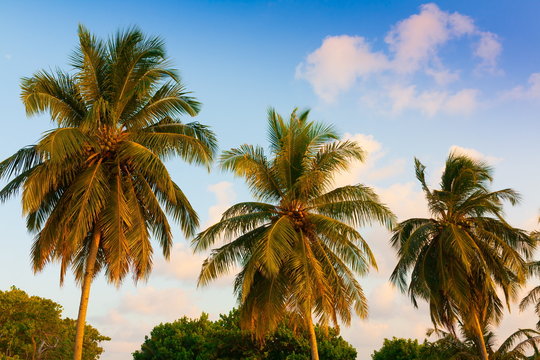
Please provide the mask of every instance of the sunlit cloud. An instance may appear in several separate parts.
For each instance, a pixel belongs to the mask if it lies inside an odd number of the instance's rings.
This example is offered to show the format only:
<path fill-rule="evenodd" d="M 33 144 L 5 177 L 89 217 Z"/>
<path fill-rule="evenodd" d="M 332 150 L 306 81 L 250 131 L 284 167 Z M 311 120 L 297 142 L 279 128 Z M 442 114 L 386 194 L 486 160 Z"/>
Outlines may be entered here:
<path fill-rule="evenodd" d="M 296 67 L 296 78 L 308 81 L 317 95 L 324 101 L 328 103 L 334 102 L 339 96 L 371 78 L 376 77 L 377 83 L 370 82 L 369 90 L 363 90 L 362 99 L 379 108 L 391 108 L 394 114 L 409 110 L 419 111 L 427 116 L 433 116 L 439 113 L 454 114 L 469 114 L 477 108 L 479 90 L 466 88 L 449 91 L 444 87 L 459 80 L 462 70 L 448 68 L 441 57 L 441 49 L 451 41 L 463 38 L 470 43 L 472 55 L 478 59 L 475 71 L 493 73 L 498 71 L 497 62 L 502 50 L 501 42 L 496 34 L 479 29 L 472 18 L 456 12 L 452 13 L 441 10 L 437 5 L 430 3 L 421 6 L 419 14 L 414 14 L 392 26 L 384 38 L 385 46 L 384 50 L 374 50 L 374 45 L 365 37 L 354 35 L 329 36 L 324 39 L 321 46 L 310 54 Z M 415 79 L 419 74 L 432 78 L 433 83 L 430 88 L 420 88 Z"/>
<path fill-rule="evenodd" d="M 510 90 L 503 93 L 502 96 L 503 99 L 526 100 L 540 99 L 540 73 L 532 73 L 528 79 L 528 84 L 525 86 L 521 85 L 517 86 Z"/>
<path fill-rule="evenodd" d="M 236 193 L 235 193 L 233 188 L 233 184 L 229 182 L 225 181 L 208 186 L 208 190 L 216 196 L 217 203 L 211 206 L 208 211 L 208 219 L 205 227 L 212 225 L 216 223 L 221 219 L 223 212 L 229 208 L 233 203 L 236 197 Z"/>
<path fill-rule="evenodd" d="M 118 306 L 112 309 L 104 316 L 91 319 L 93 324 L 103 333 L 112 338 L 112 341 L 102 343 L 105 351 L 101 358 L 102 360 L 127 360 L 132 358 L 130 354 L 139 348 L 144 341 L 144 337 L 157 325 L 162 322 L 171 322 L 184 316 L 193 317 L 198 317 L 201 313 L 193 296 L 190 292 L 175 288 L 159 288 L 147 286 L 125 294 L 120 301 Z"/>
<path fill-rule="evenodd" d="M 503 160 L 502 158 L 486 155 L 475 149 L 471 148 L 466 148 L 455 145 L 452 145 L 449 150 L 449 152 L 461 155 L 465 155 L 473 159 L 483 161 L 491 165 L 495 165 Z"/>

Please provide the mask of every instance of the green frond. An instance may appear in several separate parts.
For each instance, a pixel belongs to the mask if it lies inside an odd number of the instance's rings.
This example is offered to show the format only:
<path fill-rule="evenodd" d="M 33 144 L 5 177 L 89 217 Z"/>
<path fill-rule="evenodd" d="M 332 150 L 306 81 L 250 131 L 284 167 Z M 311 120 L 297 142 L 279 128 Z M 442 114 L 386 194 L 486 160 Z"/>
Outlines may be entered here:
<path fill-rule="evenodd" d="M 46 155 L 48 161 L 55 162 L 73 161 L 73 158 L 81 157 L 84 152 L 85 146 L 97 146 L 93 140 L 83 133 L 78 128 L 66 127 L 62 127 L 44 133 L 36 147 L 38 152 Z"/>
<path fill-rule="evenodd" d="M 300 176 L 297 186 L 300 188 L 300 192 L 306 195 L 306 197 L 313 197 L 319 195 L 333 184 L 335 175 L 340 172 L 347 170 L 353 161 L 364 161 L 364 152 L 359 145 L 354 142 L 348 141 L 335 141 L 331 143 L 322 145 L 314 156 L 306 157 L 303 165 L 306 169 L 304 175 Z"/>
<path fill-rule="evenodd" d="M 255 147 L 248 145 L 243 145 L 238 148 L 233 149 L 223 152 L 220 158 L 220 165 L 222 169 L 231 171 L 237 176 L 245 178 L 246 181 L 255 195 L 255 196 L 264 200 L 276 200 L 282 197 L 283 194 L 280 185 L 274 175 L 269 162 L 264 154 L 262 147 Z"/>
<path fill-rule="evenodd" d="M 132 214 L 136 209 L 129 208 L 123 186 L 124 181 L 119 164 L 117 164 L 113 171 L 110 187 L 109 198 L 100 215 L 98 226 L 101 231 L 101 245 L 105 253 L 108 265 L 106 269 L 107 276 L 111 282 L 119 283 L 129 271 L 130 245 L 126 234 L 127 230 L 133 226 Z"/>
<path fill-rule="evenodd" d="M 225 242 L 233 238 L 241 235 L 269 222 L 272 215 L 274 214 L 266 211 L 261 211 L 225 218 L 201 232 L 193 239 L 191 243 L 197 253 L 208 249 L 220 240 Z"/>
<path fill-rule="evenodd" d="M 162 208 L 159 199 L 154 191 L 152 187 L 144 177 L 133 177 L 132 181 L 134 186 L 137 199 L 142 213 L 145 214 L 145 222 L 148 228 L 161 246 L 164 255 L 167 259 L 169 256 L 173 241 L 171 228 L 165 213 Z"/>
<path fill-rule="evenodd" d="M 196 136 L 194 131 L 184 126 L 183 129 L 175 129 L 175 132 L 138 132 L 132 140 L 149 149 L 162 159 L 165 160 L 174 156 L 178 156 L 189 163 L 195 163 L 205 165 L 209 168 L 212 163 L 216 146 L 215 138 L 211 134 L 210 139 L 206 137 L 201 138 Z"/>
<path fill-rule="evenodd" d="M 107 70 L 107 54 L 105 44 L 90 33 L 81 23 L 78 27 L 79 47 L 75 50 L 71 56 L 71 65 L 78 70 L 76 77 L 78 89 L 86 104 L 91 104 L 96 101 L 101 97 L 105 95 L 108 84 Z"/>
<path fill-rule="evenodd" d="M 36 166 L 42 163 L 44 159 L 42 154 L 35 145 L 31 145 L 23 148 L 19 150 L 14 154 L 1 162 L 0 163 L 0 178 L 9 178 L 13 176 L 17 176 L 23 173 L 25 173 L 32 169 Z"/>
<path fill-rule="evenodd" d="M 278 272 L 291 249 L 293 244 L 297 241 L 298 235 L 288 217 L 282 216 L 268 228 L 268 230 L 264 237 L 253 246 L 252 260 L 259 263 L 260 271 L 267 277 L 274 277 Z"/>
<path fill-rule="evenodd" d="M 48 111 L 52 120 L 57 122 L 61 126 L 76 126 L 82 122 L 85 116 L 86 108 L 78 89 L 75 83 L 75 79 L 70 75 L 60 71 L 55 74 L 51 74 L 42 70 L 29 78 L 23 78 L 21 82 L 21 98 L 25 107 L 28 116 L 34 115 Z"/>
<path fill-rule="evenodd" d="M 207 285 L 210 281 L 214 280 L 221 275 L 226 274 L 237 265 L 241 265 L 244 259 L 249 256 L 255 242 L 260 241 L 264 237 L 267 232 L 268 226 L 261 226 L 242 235 L 230 242 L 212 251 L 209 257 L 204 261 L 198 281 L 198 286 L 202 286 Z"/>
<path fill-rule="evenodd" d="M 163 119 L 163 118 L 181 116 L 185 114 L 192 116 L 197 115 L 200 105 L 194 98 L 189 96 L 189 94 L 181 84 L 169 82 L 164 84 L 158 89 L 154 93 L 145 104 L 141 104 L 140 109 L 126 118 L 121 120 L 121 123 L 129 129 L 140 129 L 157 123 Z"/>
<path fill-rule="evenodd" d="M 382 204 L 379 198 L 371 188 L 361 185 L 347 186 L 336 189 L 311 201 L 314 211 L 357 226 L 364 226 L 370 224 L 376 221 L 390 229 L 392 229 L 396 221 L 396 217 L 386 205 Z"/>

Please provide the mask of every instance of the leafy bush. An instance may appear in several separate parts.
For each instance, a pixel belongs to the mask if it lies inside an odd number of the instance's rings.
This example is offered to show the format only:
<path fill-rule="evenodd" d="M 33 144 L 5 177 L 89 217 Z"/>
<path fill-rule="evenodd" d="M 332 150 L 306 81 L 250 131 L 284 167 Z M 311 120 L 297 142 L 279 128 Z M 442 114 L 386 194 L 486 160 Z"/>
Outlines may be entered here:
<path fill-rule="evenodd" d="M 8 291 L 0 291 L 0 359 L 21 360 L 31 359 L 40 360 L 72 360 L 73 354 L 76 321 L 68 318 L 61 319 L 62 306 L 51 300 L 35 296 L 30 296 L 20 289 L 13 287 Z M 98 330 L 87 324 L 83 348 L 84 349 L 83 360 L 97 360 L 103 351 L 98 343 L 111 339 L 101 335 Z"/>
<path fill-rule="evenodd" d="M 227 360 L 239 359 L 252 360 L 310 360 L 310 349 L 307 334 L 296 328 L 286 321 L 279 326 L 276 332 L 266 337 L 263 343 L 257 343 L 249 332 L 240 329 L 238 310 L 233 310 L 227 315 L 221 315 L 218 321 L 210 321 L 207 314 L 203 314 L 197 319 L 191 319 L 184 317 L 172 323 L 160 324 L 151 331 L 150 337 L 146 336 L 145 340 L 140 349 L 133 354 L 134 360 L 212 360 L 216 359 Z M 356 350 L 340 336 L 335 329 L 330 328 L 327 335 L 320 328 L 316 328 L 320 359 L 335 360 L 351 360 L 356 359 Z"/>

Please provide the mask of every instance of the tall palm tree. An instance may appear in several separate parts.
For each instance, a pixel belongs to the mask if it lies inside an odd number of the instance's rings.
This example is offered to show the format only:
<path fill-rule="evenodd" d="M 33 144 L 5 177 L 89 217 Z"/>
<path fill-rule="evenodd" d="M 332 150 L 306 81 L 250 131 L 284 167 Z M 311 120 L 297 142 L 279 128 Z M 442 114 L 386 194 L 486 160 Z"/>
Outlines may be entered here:
<path fill-rule="evenodd" d="M 52 72 L 42 71 L 22 80 L 22 100 L 29 116 L 47 111 L 58 126 L 44 134 L 37 144 L 23 148 L 0 164 L 0 176 L 14 178 L 0 191 L 0 200 L 5 200 L 22 189 L 22 204 L 28 229 L 36 234 L 32 249 L 33 271 L 41 271 L 47 263 L 57 261 L 61 264 L 60 278 L 63 283 L 65 272 L 71 267 L 82 290 L 78 318 L 74 359 L 81 359 L 83 334 L 91 282 L 100 269 L 104 269 L 108 280 L 118 285 L 128 273 L 133 273 L 134 281 L 147 278 L 152 268 L 152 237 L 156 238 L 167 259 L 172 243 L 171 227 L 166 216 L 170 215 L 187 236 L 193 234 L 198 226 L 198 218 L 185 195 L 171 178 L 162 161 L 178 155 L 189 163 L 209 165 L 216 150 L 216 137 L 207 127 L 196 122 L 185 124 L 178 120 L 179 115 L 196 115 L 200 104 L 185 90 L 176 71 L 170 67 L 162 39 L 155 37 L 145 37 L 136 27 L 119 33 L 107 42 L 95 38 L 82 26 L 78 26 L 79 46 L 71 58 L 72 73 L 61 71 Z"/>
<path fill-rule="evenodd" d="M 540 286 L 536 286 L 521 300 L 520 305 L 520 310 L 523 311 L 530 306 L 534 306 L 535 312 L 539 318 L 539 320 L 535 326 L 540 330 Z M 529 275 L 534 276 L 540 275 L 540 261 L 533 261 L 528 264 Z M 540 241 L 540 231 L 534 231 L 529 235 L 537 241 Z"/>
<path fill-rule="evenodd" d="M 416 175 L 425 193 L 432 218 L 414 218 L 403 221 L 395 228 L 391 243 L 398 250 L 399 260 L 390 279 L 410 295 L 412 302 L 416 307 L 418 297 L 429 302 L 432 321 L 437 326 L 442 326 L 453 332 L 455 323 L 460 323 L 467 332 L 475 335 L 475 342 L 482 359 L 487 360 L 488 356 L 484 335 L 487 325 L 499 323 L 505 306 L 499 294 L 503 293 L 507 305 L 516 298 L 517 290 L 526 280 L 526 262 L 535 247 L 535 243 L 525 231 L 511 227 L 503 218 L 502 203 L 505 199 L 515 205 L 520 197 L 512 188 L 491 192 L 488 187 L 492 179 L 492 169 L 485 164 L 461 155 L 450 154 L 441 179 L 440 190 L 430 190 L 425 182 L 424 166 L 416 159 Z"/>
<path fill-rule="evenodd" d="M 353 141 L 339 141 L 335 130 L 330 126 L 308 121 L 308 111 L 298 113 L 293 111 L 288 122 L 270 108 L 268 118 L 271 158 L 265 156 L 263 148 L 245 145 L 224 152 L 221 157 L 221 167 L 245 179 L 257 201 L 239 203 L 226 210 L 221 221 L 202 232 L 193 240 L 195 251 L 210 249 L 218 241 L 223 239 L 225 244 L 213 251 L 203 264 L 198 284 L 204 285 L 238 265 L 242 268 L 235 279 L 235 289 L 240 305 L 242 327 L 253 330 L 258 338 L 274 329 L 287 311 L 292 311 L 309 332 L 313 359 L 319 359 L 313 323 L 313 314 L 324 327 L 331 323 L 337 326 L 338 318 L 348 325 L 353 312 L 362 317 L 367 315 L 367 301 L 355 276 L 365 274 L 376 262 L 368 245 L 355 227 L 376 221 L 391 227 L 395 217 L 370 188 L 360 184 L 331 189 L 335 173 L 346 170 L 353 160 L 364 160 L 364 151 Z"/>

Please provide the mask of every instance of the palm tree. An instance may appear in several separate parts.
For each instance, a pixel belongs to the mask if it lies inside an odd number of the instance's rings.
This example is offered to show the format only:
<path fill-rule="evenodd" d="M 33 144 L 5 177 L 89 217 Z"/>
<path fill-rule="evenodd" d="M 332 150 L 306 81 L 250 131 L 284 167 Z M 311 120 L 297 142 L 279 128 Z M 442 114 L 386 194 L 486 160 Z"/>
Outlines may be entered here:
<path fill-rule="evenodd" d="M 536 286 L 521 300 L 520 305 L 520 310 L 523 311 L 529 306 L 533 305 L 536 313 L 539 318 L 540 318 L 540 286 Z M 533 261 L 528 264 L 529 275 L 534 276 L 540 275 L 540 261 Z M 537 241 L 540 241 L 540 231 L 534 231 L 529 235 Z M 540 330 L 540 319 L 536 324 L 536 328 Z"/>
<path fill-rule="evenodd" d="M 82 26 L 78 26 L 79 46 L 70 59 L 74 73 L 40 71 L 22 81 L 22 98 L 28 116 L 48 111 L 57 127 L 43 135 L 37 144 L 23 148 L 0 164 L 0 177 L 14 178 L 0 191 L 0 200 L 4 201 L 22 189 L 22 204 L 28 229 L 36 234 L 32 248 L 32 263 L 35 272 L 42 270 L 48 262 L 60 261 L 60 282 L 70 266 L 82 290 L 78 317 L 74 359 L 81 359 L 83 334 L 91 282 L 98 272 L 104 268 L 108 280 L 118 286 L 128 273 L 133 273 L 134 280 L 147 279 L 152 267 L 152 237 L 156 239 L 168 259 L 172 242 L 171 228 L 166 215 L 170 215 L 187 236 L 193 234 L 198 226 L 198 217 L 183 192 L 171 179 L 163 161 L 177 155 L 190 163 L 209 165 L 216 149 L 216 137 L 207 127 L 196 122 L 185 124 L 178 120 L 179 115 L 196 115 L 200 104 L 188 94 L 166 56 L 163 41 L 156 37 L 145 37 L 136 27 L 119 33 L 107 42 L 95 38 Z"/>
<path fill-rule="evenodd" d="M 538 345 L 540 344 L 540 332 L 532 329 L 519 329 L 510 335 L 496 348 L 495 343 L 495 333 L 485 330 L 485 335 L 484 337 L 488 354 L 489 360 L 536 360 L 540 359 L 540 350 Z M 436 329 L 432 329 L 428 330 L 427 335 L 436 334 L 441 338 L 437 341 L 448 345 L 452 350 L 453 355 L 448 360 L 480 360 L 481 358 L 478 353 L 475 344 L 475 338 L 474 334 L 467 333 L 462 327 L 463 340 L 453 334 Z"/>
<path fill-rule="evenodd" d="M 475 335 L 475 342 L 482 359 L 487 360 L 488 355 L 484 338 L 484 330 L 488 324 L 497 324 L 501 319 L 504 307 L 498 291 L 502 291 L 507 305 L 516 298 L 517 291 L 526 279 L 526 258 L 530 257 L 536 244 L 525 231 L 511 227 L 504 219 L 502 212 L 502 201 L 506 200 L 513 204 L 518 203 L 519 195 L 510 188 L 492 192 L 487 188 L 492 179 L 492 169 L 485 164 L 460 155 L 450 154 L 441 179 L 440 190 L 430 190 L 425 182 L 424 166 L 416 159 L 416 175 L 424 191 L 432 218 L 414 218 L 403 221 L 395 228 L 391 243 L 398 250 L 399 260 L 391 276 L 391 280 L 410 295 L 412 302 L 416 307 L 418 297 L 429 302 L 432 321 L 437 326 L 444 326 L 452 332 L 457 321 L 461 323 L 466 331 Z"/>
<path fill-rule="evenodd" d="M 288 122 L 270 108 L 268 118 L 271 157 L 267 158 L 262 147 L 245 145 L 224 152 L 221 157 L 221 167 L 245 179 L 257 201 L 239 203 L 229 208 L 218 223 L 201 232 L 193 241 L 195 251 L 210 249 L 220 239 L 226 243 L 213 251 L 203 264 L 198 283 L 204 285 L 238 265 L 242 268 L 236 277 L 234 288 L 240 304 L 242 326 L 253 331 L 258 339 L 276 327 L 287 311 L 291 311 L 309 332 L 313 359 L 319 359 L 313 323 L 313 314 L 325 328 L 330 322 L 337 326 L 338 318 L 348 325 L 353 312 L 364 318 L 367 314 L 366 298 L 355 276 L 365 274 L 376 262 L 368 245 L 355 227 L 376 221 L 391 227 L 395 217 L 370 188 L 360 184 L 331 189 L 335 174 L 347 169 L 352 160 L 364 160 L 364 151 L 353 141 L 339 141 L 335 131 L 331 126 L 308 121 L 308 111 L 298 113 L 293 111 Z"/>

